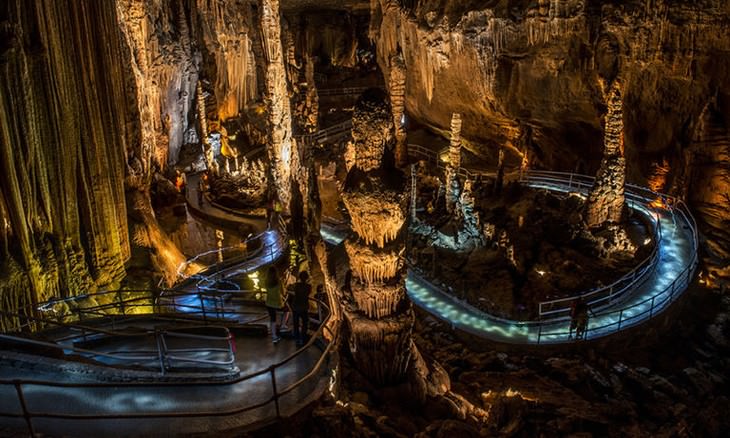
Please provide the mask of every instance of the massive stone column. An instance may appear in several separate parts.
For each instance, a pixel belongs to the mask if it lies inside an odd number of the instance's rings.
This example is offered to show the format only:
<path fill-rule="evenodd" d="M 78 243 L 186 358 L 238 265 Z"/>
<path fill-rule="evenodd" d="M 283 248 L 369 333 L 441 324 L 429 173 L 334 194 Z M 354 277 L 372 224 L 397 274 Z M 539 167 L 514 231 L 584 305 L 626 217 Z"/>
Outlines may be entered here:
<path fill-rule="evenodd" d="M 458 173 L 461 163 L 461 132 L 462 122 L 460 114 L 453 112 L 450 126 L 451 130 L 451 134 L 449 150 L 449 159 L 446 168 L 446 203 L 447 211 L 452 212 L 459 197 L 459 188 Z"/>
<path fill-rule="evenodd" d="M 622 94 L 620 81 L 616 80 L 612 85 L 607 94 L 607 105 L 608 109 L 605 119 L 604 144 L 604 153 L 599 170 L 596 176 L 596 180 L 587 200 L 584 218 L 587 225 L 592 228 L 601 226 L 607 223 L 616 223 L 620 221 L 624 202 L 625 166 L 623 128 Z"/>
<path fill-rule="evenodd" d="M 391 65 L 389 81 L 389 89 L 391 101 L 396 143 L 395 148 L 395 157 L 396 167 L 403 168 L 408 164 L 408 153 L 406 139 L 406 134 L 403 122 L 405 114 L 405 102 L 406 68 L 402 55 L 398 54 L 391 57 Z"/>
<path fill-rule="evenodd" d="M 406 221 L 408 202 L 407 179 L 399 169 L 384 167 L 383 155 L 394 139 L 392 117 L 385 93 L 378 90 L 369 90 L 358 100 L 353 116 L 352 141 L 354 152 L 354 164 L 349 172 L 343 189 L 342 198 L 351 218 L 354 233 L 344 242 L 352 274 L 352 281 L 345 293 L 343 307 L 350 335 L 349 344 L 356 366 L 365 376 L 378 385 L 394 384 L 404 380 L 413 357 L 411 335 L 414 316 L 405 291 L 406 269 L 401 256 L 404 250 L 404 234 L 402 230 Z"/>
<path fill-rule="evenodd" d="M 265 76 L 266 98 L 270 136 L 268 146 L 268 152 L 276 191 L 282 204 L 288 208 L 290 197 L 291 169 L 297 167 L 294 141 L 292 135 L 292 123 L 291 110 L 287 87 L 286 71 L 284 60 L 281 37 L 281 24 L 278 0 L 263 0 L 261 6 L 261 27 L 264 45 L 264 52 L 266 59 L 266 72 Z"/>

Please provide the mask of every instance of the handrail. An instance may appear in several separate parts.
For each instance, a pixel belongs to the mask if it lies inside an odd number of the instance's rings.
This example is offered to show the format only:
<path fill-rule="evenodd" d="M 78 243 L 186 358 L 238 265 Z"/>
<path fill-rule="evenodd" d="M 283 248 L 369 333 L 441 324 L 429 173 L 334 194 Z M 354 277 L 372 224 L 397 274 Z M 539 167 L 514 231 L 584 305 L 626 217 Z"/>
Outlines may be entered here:
<path fill-rule="evenodd" d="M 329 96 L 352 95 L 359 95 L 373 87 L 363 86 L 361 87 L 355 87 L 333 88 L 322 88 L 317 90 L 318 96 Z"/>
<path fill-rule="evenodd" d="M 203 382 L 198 381 L 184 382 L 184 386 L 225 386 L 234 385 L 269 373 L 272 386 L 272 395 L 262 402 L 226 410 L 174 412 L 142 412 L 105 414 L 68 414 L 48 412 L 34 412 L 28 407 L 23 394 L 23 385 L 69 388 L 101 388 L 148 387 L 179 387 L 182 383 L 166 381 L 140 382 L 93 382 L 86 383 L 62 382 L 28 379 L 0 379 L 0 385 L 13 385 L 16 389 L 22 413 L 0 412 L 0 417 L 25 418 L 29 431 L 33 433 L 32 418 L 43 418 L 70 419 L 75 420 L 177 418 L 224 417 L 237 415 L 274 403 L 277 417 L 281 415 L 278 400 L 308 380 L 319 374 L 326 361 L 333 352 L 335 335 L 339 330 L 332 331 L 328 325 L 332 312 L 328 305 L 320 300 L 310 297 L 310 303 L 312 301 L 326 312 L 326 317 L 321 321 L 317 330 L 304 346 L 284 359 L 265 368 L 231 380 Z M 324 343 L 325 347 L 320 356 L 307 373 L 292 384 L 281 390 L 277 390 L 275 378 L 276 370 L 285 366 L 298 355 L 319 343 Z M 329 334 L 332 341 L 328 342 L 325 331 Z"/>
<path fill-rule="evenodd" d="M 653 237 L 654 247 L 650 255 L 645 258 L 633 269 L 611 284 L 586 292 L 582 292 L 566 297 L 540 302 L 538 306 L 538 313 L 541 318 L 547 315 L 570 312 L 570 307 L 568 306 L 557 309 L 551 309 L 552 305 L 570 303 L 580 299 L 586 300 L 592 308 L 599 310 L 612 304 L 635 285 L 642 282 L 647 274 L 652 272 L 659 258 L 659 249 L 662 239 L 661 223 L 658 217 L 644 210 L 639 210 L 653 221 Z M 569 175 L 567 188 L 572 189 L 574 185 L 573 177 L 579 177 L 591 182 L 591 187 L 594 178 L 570 174 L 558 173 L 554 175 L 549 172 L 540 171 L 534 172 L 530 171 L 521 176 L 520 183 L 527 184 L 534 182 L 549 182 L 555 184 L 564 184 L 565 180 L 561 176 Z M 589 187 L 576 182 L 584 192 Z M 630 282 L 616 291 L 617 285 Z M 627 197 L 632 198 L 632 193 L 628 192 Z M 609 295 L 603 297 L 599 296 L 606 293 Z M 551 179 L 544 175 L 552 175 Z M 605 301 L 603 305 L 595 306 Z"/>
<path fill-rule="evenodd" d="M 585 337 L 590 337 L 591 332 L 597 336 L 602 336 L 609 333 L 599 334 L 609 328 L 615 328 L 611 333 L 636 324 L 644 320 L 642 317 L 647 315 L 652 316 L 660 312 L 680 296 L 680 291 L 688 285 L 698 265 L 698 257 L 697 253 L 698 239 L 696 222 L 684 203 L 680 200 L 644 188 L 643 191 L 665 197 L 661 199 L 671 199 L 674 207 L 670 211 L 674 214 L 678 211 L 692 230 L 692 256 L 685 267 L 670 285 L 639 302 L 624 307 L 596 308 L 598 312 L 591 319 L 595 320 L 604 316 L 619 316 L 617 321 L 599 326 L 594 325 L 587 328 Z M 486 313 L 469 304 L 465 303 L 442 291 L 415 271 L 411 270 L 413 275 L 441 294 L 471 310 L 476 315 L 481 314 L 491 320 L 519 327 L 534 336 L 534 342 L 538 344 L 560 342 L 571 332 L 563 330 L 555 332 L 543 332 L 552 325 L 563 325 L 571 319 L 566 316 L 562 316 L 545 319 L 526 321 L 518 321 L 501 318 Z M 569 186 L 576 184 L 576 188 L 586 186 L 581 180 L 591 180 L 589 176 L 561 173 L 568 176 Z M 636 196 L 630 190 L 635 190 L 632 185 L 628 185 L 627 196 L 645 204 L 654 200 L 650 197 Z M 556 181 L 560 174 L 541 171 L 537 171 L 537 175 L 552 175 Z M 658 221 L 657 231 L 661 233 L 661 225 Z M 650 304 L 648 309 L 640 311 L 646 304 Z M 460 325 L 459 321 L 448 321 L 455 325 Z M 640 312 L 632 315 L 632 311 Z M 563 184 L 567 178 L 562 178 Z M 644 277 L 644 273 L 638 277 Z"/>

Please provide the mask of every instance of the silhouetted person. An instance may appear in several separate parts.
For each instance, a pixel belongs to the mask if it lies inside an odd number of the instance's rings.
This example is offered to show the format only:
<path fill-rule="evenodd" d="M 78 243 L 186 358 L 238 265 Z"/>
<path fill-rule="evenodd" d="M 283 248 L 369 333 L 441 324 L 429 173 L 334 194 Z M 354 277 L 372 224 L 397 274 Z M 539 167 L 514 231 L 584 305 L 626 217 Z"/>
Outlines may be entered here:
<path fill-rule="evenodd" d="M 306 339 L 308 323 L 309 296 L 311 292 L 311 286 L 308 282 L 309 276 L 306 270 L 299 273 L 299 279 L 294 286 L 294 296 L 292 302 L 293 319 L 294 329 L 294 336 L 296 340 L 297 346 L 303 345 Z"/>
<path fill-rule="evenodd" d="M 580 297 L 575 300 L 571 306 L 571 326 L 569 334 L 570 339 L 572 331 L 574 328 L 576 332 L 576 340 L 584 339 L 589 317 L 589 312 L 593 314 L 588 305 L 589 304 Z"/>

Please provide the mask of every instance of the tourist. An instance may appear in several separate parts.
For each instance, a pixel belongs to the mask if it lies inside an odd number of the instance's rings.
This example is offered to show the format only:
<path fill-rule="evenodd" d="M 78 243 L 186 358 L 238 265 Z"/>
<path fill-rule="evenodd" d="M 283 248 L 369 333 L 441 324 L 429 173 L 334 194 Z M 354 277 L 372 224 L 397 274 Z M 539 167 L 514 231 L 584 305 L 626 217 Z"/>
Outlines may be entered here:
<path fill-rule="evenodd" d="M 266 294 L 266 305 L 269 316 L 271 337 L 274 344 L 278 343 L 281 339 L 278 333 L 276 322 L 277 312 L 283 311 L 282 286 L 276 269 L 273 265 L 268 268 L 265 284 Z"/>
<path fill-rule="evenodd" d="M 575 317 L 576 340 L 584 339 L 585 337 L 588 321 L 589 315 L 588 317 L 589 312 L 593 314 L 588 305 L 581 297 L 578 301 L 575 307 L 574 313 Z"/>
<path fill-rule="evenodd" d="M 294 292 L 291 304 L 293 313 L 294 335 L 297 346 L 302 346 L 305 342 L 307 334 L 309 301 L 309 295 L 311 292 L 311 286 L 308 282 L 310 276 L 306 270 L 299 273 L 299 279 L 294 285 Z"/>
<path fill-rule="evenodd" d="M 577 310 L 578 312 L 579 303 L 583 300 L 579 297 L 571 301 L 570 312 L 570 318 L 571 318 L 569 330 L 569 338 L 571 340 L 573 331 L 577 329 L 578 321 L 578 317 Z"/>

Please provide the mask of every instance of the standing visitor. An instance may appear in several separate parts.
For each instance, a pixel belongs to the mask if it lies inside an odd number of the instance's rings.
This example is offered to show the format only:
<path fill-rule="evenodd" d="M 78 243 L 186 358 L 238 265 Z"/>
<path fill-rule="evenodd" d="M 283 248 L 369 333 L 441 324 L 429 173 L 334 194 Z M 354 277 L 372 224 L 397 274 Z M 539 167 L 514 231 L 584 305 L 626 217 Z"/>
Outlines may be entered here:
<path fill-rule="evenodd" d="M 281 339 L 278 333 L 276 321 L 277 312 L 281 312 L 283 307 L 282 290 L 282 285 L 275 267 L 271 265 L 268 269 L 265 284 L 266 294 L 266 305 L 270 321 L 270 330 L 273 344 L 278 343 Z"/>
<path fill-rule="evenodd" d="M 309 296 L 311 292 L 311 286 L 308 282 L 309 276 L 307 271 L 303 271 L 299 273 L 299 278 L 294 287 L 294 295 L 292 303 L 294 330 L 294 334 L 297 346 L 302 346 L 306 341 L 308 322 Z"/>

